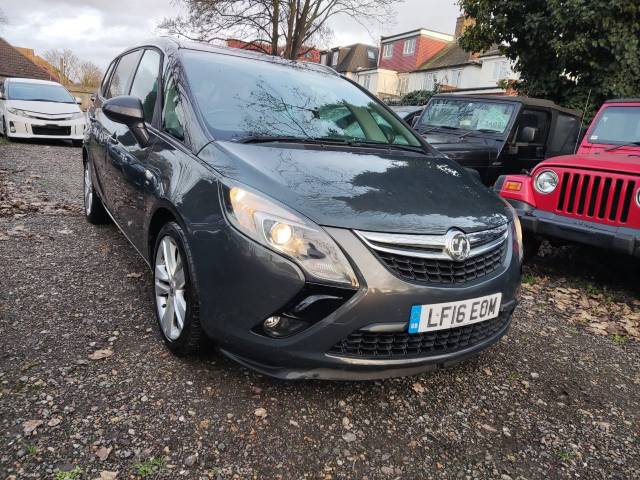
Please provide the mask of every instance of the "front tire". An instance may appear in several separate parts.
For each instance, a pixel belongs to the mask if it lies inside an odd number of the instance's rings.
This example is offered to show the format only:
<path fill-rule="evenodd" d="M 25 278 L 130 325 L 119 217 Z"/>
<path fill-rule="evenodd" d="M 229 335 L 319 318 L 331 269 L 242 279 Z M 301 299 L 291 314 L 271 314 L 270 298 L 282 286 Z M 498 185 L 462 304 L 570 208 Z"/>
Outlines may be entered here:
<path fill-rule="evenodd" d="M 72 140 L 72 146 L 76 148 L 79 148 L 83 146 L 83 141 L 81 140 Z"/>
<path fill-rule="evenodd" d="M 206 336 L 201 326 L 199 311 L 199 297 L 198 286 L 194 272 L 195 271 L 193 257 L 183 230 L 177 222 L 169 222 L 162 227 L 157 237 L 154 250 L 154 272 L 153 276 L 154 286 L 154 302 L 156 317 L 165 345 L 174 353 L 179 356 L 195 354 L 202 352 L 206 344 Z"/>
<path fill-rule="evenodd" d="M 109 223 L 109 217 L 104 207 L 93 186 L 92 182 L 90 162 L 86 161 L 84 164 L 84 180 L 83 178 L 84 206 L 85 216 L 89 223 L 96 225 L 101 224 Z"/>

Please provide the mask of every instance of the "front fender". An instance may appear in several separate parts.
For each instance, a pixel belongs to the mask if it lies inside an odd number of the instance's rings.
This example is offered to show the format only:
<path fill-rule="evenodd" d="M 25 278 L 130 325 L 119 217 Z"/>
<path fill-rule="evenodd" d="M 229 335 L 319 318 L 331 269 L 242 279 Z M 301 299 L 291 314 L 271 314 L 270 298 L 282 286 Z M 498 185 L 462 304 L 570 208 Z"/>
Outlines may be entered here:
<path fill-rule="evenodd" d="M 535 208 L 536 204 L 533 188 L 532 177 L 525 175 L 504 175 L 499 177 L 494 186 L 494 191 L 499 194 L 502 198 L 509 200 L 513 200 L 525 203 Z"/>

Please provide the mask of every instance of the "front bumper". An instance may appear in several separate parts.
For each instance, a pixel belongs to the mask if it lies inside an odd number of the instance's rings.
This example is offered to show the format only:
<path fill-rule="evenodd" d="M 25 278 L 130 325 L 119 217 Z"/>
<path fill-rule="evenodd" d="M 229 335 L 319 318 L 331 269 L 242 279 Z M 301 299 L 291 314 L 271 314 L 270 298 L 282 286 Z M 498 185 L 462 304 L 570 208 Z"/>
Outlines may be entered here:
<path fill-rule="evenodd" d="M 640 258 L 640 230 L 626 227 L 617 227 L 563 216 L 543 210 L 537 209 L 526 203 L 515 200 L 508 200 L 518 213 L 522 227 L 526 234 L 544 237 L 550 237 L 571 242 L 580 243 L 614 251 Z"/>
<path fill-rule="evenodd" d="M 43 120 L 18 116 L 7 112 L 5 120 L 8 138 L 20 138 L 31 139 L 35 138 L 48 139 L 79 140 L 83 140 L 86 122 L 84 117 L 70 120 Z"/>
<path fill-rule="evenodd" d="M 288 379 L 320 378 L 325 379 L 360 380 L 409 375 L 452 365 L 480 352 L 500 339 L 508 330 L 520 282 L 521 264 L 509 238 L 501 267 L 485 276 L 463 284 L 439 286 L 427 286 L 404 281 L 392 274 L 353 232 L 344 229 L 326 228 L 357 268 L 360 286 L 356 293 L 337 309 L 302 332 L 287 338 L 275 339 L 256 333 L 255 327 L 276 312 L 301 290 L 305 283 L 304 276 L 295 264 L 264 248 L 230 228 L 219 239 L 209 238 L 202 232 L 195 232 L 204 254 L 224 250 L 225 260 L 211 265 L 237 265 L 243 267 L 233 269 L 221 267 L 220 271 L 198 271 L 201 291 L 208 293 L 201 300 L 201 316 L 204 328 L 217 344 L 224 355 L 246 366 L 272 376 Z M 412 306 L 470 299 L 502 292 L 501 326 L 479 341 L 469 343 L 451 353 L 387 358 L 356 357 L 331 353 L 333 347 L 356 331 L 381 325 L 396 332 L 406 332 Z M 222 273 L 226 282 L 215 281 Z M 220 241 L 220 250 L 216 249 L 215 241 Z"/>

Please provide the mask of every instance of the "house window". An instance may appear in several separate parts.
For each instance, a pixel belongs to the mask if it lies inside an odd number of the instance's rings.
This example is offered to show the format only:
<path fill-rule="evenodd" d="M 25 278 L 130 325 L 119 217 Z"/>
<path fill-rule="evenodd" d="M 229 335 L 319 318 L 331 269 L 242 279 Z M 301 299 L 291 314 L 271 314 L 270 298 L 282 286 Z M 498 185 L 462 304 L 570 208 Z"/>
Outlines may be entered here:
<path fill-rule="evenodd" d="M 368 59 L 371 60 L 375 60 L 376 58 L 376 54 L 374 50 L 368 50 L 367 53 Z"/>
<path fill-rule="evenodd" d="M 321 54 L 320 63 L 323 65 L 327 65 L 328 63 L 328 55 L 326 54 Z"/>
<path fill-rule="evenodd" d="M 339 55 L 339 51 L 334 51 L 332 55 L 332 66 L 337 66 L 338 62 Z"/>
<path fill-rule="evenodd" d="M 406 76 L 399 79 L 399 95 L 402 96 L 406 94 L 408 89 L 408 76 L 407 78 Z"/>
<path fill-rule="evenodd" d="M 367 89 L 370 89 L 370 83 L 371 77 L 370 75 L 367 75 L 363 76 L 363 87 Z"/>
<path fill-rule="evenodd" d="M 383 58 L 391 58 L 393 55 L 393 43 L 383 44 Z"/>
<path fill-rule="evenodd" d="M 412 38 L 404 41 L 403 51 L 403 55 L 412 55 L 415 53 L 416 43 L 416 38 Z"/>
<path fill-rule="evenodd" d="M 510 70 L 508 61 L 504 60 L 494 62 L 492 80 L 501 80 L 507 78 L 509 75 Z"/>
<path fill-rule="evenodd" d="M 425 76 L 423 87 L 425 89 L 423 90 L 432 91 L 434 87 L 434 79 L 433 74 L 430 73 Z"/>
<path fill-rule="evenodd" d="M 452 73 L 452 86 L 457 87 L 455 88 L 460 87 L 462 71 L 461 69 L 457 69 L 459 70 L 454 70 Z"/>

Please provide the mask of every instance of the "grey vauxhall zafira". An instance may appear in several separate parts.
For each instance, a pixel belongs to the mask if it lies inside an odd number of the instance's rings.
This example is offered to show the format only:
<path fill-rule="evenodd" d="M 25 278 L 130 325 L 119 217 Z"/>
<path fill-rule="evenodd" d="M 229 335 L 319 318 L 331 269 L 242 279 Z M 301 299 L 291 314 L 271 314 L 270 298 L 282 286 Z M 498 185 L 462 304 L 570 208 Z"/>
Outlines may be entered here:
<path fill-rule="evenodd" d="M 89 114 L 90 123 L 83 146 L 85 215 L 92 224 L 113 220 L 153 270 L 153 306 L 165 344 L 177 354 L 195 353 L 212 341 L 224 355 L 260 372 L 283 378 L 369 379 L 412 374 L 451 365 L 492 345 L 508 331 L 520 282 L 522 249 L 520 227 L 514 211 L 459 165 L 437 153 L 381 102 L 359 86 L 325 66 L 163 38 L 124 51 L 110 65 Z"/>

